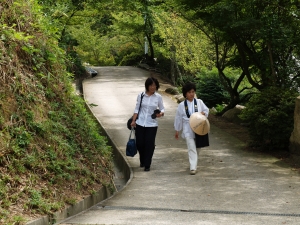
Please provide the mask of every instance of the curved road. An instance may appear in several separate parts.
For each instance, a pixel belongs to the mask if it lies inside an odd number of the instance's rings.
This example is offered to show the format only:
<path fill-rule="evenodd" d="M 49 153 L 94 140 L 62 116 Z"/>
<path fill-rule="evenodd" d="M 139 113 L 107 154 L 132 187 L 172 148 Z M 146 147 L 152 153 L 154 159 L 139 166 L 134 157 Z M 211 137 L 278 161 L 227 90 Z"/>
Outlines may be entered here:
<path fill-rule="evenodd" d="M 201 149 L 199 156 L 198 173 L 194 176 L 189 175 L 188 157 L 184 140 L 176 141 L 174 137 L 173 122 L 177 105 L 168 95 L 163 95 L 166 112 L 164 117 L 160 119 L 154 156 L 150 172 L 145 172 L 139 166 L 138 156 L 131 158 L 126 157 L 133 172 L 133 178 L 123 189 L 112 197 L 100 203 L 86 211 L 65 221 L 61 224 L 152 224 L 203 224 L 207 225 L 264 224 L 300 224 L 300 175 L 276 159 L 266 155 L 252 154 L 243 150 L 243 143 L 215 127 L 211 125 L 210 140 L 210 147 Z M 84 82 L 84 94 L 88 103 L 99 105 L 91 109 L 118 148 L 124 155 L 129 133 L 126 127 L 126 121 L 132 114 L 135 104 L 137 94 L 144 90 L 144 81 L 151 73 L 134 67 L 97 67 L 98 75 Z"/>

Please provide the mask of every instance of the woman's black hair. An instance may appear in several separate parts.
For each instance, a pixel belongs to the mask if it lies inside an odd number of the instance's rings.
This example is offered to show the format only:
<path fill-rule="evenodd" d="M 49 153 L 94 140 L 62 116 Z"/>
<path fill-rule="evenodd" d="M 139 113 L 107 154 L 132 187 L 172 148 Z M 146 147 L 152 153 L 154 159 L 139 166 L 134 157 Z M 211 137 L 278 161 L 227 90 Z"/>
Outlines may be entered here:
<path fill-rule="evenodd" d="M 189 82 L 185 84 L 184 85 L 182 88 L 182 92 L 184 97 L 186 98 L 186 93 L 192 90 L 193 89 L 196 93 L 196 85 L 193 83 Z"/>
<path fill-rule="evenodd" d="M 159 87 L 159 83 L 157 79 L 153 77 L 150 77 L 146 79 L 145 83 L 145 87 L 146 91 L 149 91 L 149 86 L 153 84 L 154 82 L 156 86 L 156 91 L 158 90 L 160 86 Z"/>

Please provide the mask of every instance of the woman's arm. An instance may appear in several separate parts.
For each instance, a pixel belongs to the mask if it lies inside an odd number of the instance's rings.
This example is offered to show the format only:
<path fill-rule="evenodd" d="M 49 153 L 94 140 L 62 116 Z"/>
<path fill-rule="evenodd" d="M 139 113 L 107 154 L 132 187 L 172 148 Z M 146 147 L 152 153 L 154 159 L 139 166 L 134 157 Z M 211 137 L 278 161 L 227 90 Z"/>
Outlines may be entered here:
<path fill-rule="evenodd" d="M 133 116 L 132 121 L 130 125 L 132 126 L 130 127 L 136 127 L 136 123 L 137 113 L 134 113 Z"/>
<path fill-rule="evenodd" d="M 200 112 L 207 117 L 208 117 L 209 111 L 209 109 L 201 99 L 198 99 L 200 104 L 200 107 L 201 111 Z"/>
<path fill-rule="evenodd" d="M 179 131 L 181 131 L 183 127 L 183 120 L 181 111 L 182 109 L 182 107 L 179 103 L 176 113 L 174 123 L 175 135 L 175 139 L 177 139 L 178 141 L 179 137 Z"/>
<path fill-rule="evenodd" d="M 161 112 L 158 114 L 155 115 L 158 117 L 158 118 L 164 116 L 164 110 L 165 112 L 163 101 L 161 96 L 160 95 L 158 102 L 158 107 Z"/>

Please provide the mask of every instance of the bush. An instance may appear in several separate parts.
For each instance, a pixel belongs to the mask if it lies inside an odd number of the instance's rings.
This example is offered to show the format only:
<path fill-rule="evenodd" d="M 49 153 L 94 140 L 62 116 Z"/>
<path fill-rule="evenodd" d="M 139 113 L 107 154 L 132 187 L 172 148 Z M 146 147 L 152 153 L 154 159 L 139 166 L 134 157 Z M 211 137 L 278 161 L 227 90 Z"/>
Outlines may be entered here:
<path fill-rule="evenodd" d="M 217 104 L 215 107 L 215 108 L 218 114 L 219 113 L 220 113 L 224 110 L 225 106 L 224 104 Z"/>
<path fill-rule="evenodd" d="M 99 65 L 104 66 L 115 66 L 116 64 L 114 57 L 112 55 L 110 56 L 100 56 L 97 61 L 98 64 L 99 62 Z"/>
<path fill-rule="evenodd" d="M 258 94 L 254 95 L 246 105 L 246 108 L 242 112 L 240 116 L 242 119 L 249 123 L 249 132 L 252 144 L 257 147 L 261 147 L 264 151 L 274 151 L 281 150 L 288 151 L 289 141 L 293 128 L 294 116 L 295 100 L 298 94 L 295 90 L 286 90 L 279 88 L 273 87 L 264 90 Z"/>
<path fill-rule="evenodd" d="M 217 70 L 212 70 L 210 71 L 204 70 L 198 75 L 197 76 L 199 80 L 197 83 L 197 90 L 196 92 L 199 99 L 200 97 L 209 108 L 216 107 L 217 105 L 221 105 L 225 103 L 228 103 L 229 99 L 228 95 L 224 89 L 220 81 Z"/>
<path fill-rule="evenodd" d="M 119 66 L 134 66 L 138 64 L 143 58 L 143 55 L 142 55 L 138 53 L 133 52 L 128 55 L 126 55 L 124 56 L 119 64 Z"/>
<path fill-rule="evenodd" d="M 170 72 L 171 66 L 171 60 L 162 55 L 163 54 L 158 53 L 157 56 L 155 68 L 159 71 L 160 71 L 160 73 L 163 77 L 168 79 L 171 80 L 171 70 Z"/>

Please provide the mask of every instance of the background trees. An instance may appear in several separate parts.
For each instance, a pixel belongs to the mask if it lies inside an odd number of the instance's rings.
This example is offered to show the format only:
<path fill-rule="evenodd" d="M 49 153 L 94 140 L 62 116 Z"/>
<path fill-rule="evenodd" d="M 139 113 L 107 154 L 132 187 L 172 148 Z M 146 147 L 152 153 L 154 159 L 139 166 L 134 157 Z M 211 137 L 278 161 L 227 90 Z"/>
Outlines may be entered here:
<path fill-rule="evenodd" d="M 199 95 L 208 101 L 211 107 L 225 105 L 220 115 L 239 104 L 247 105 L 244 118 L 249 120 L 251 132 L 259 135 L 263 126 L 256 124 L 259 120 L 250 120 L 252 112 L 247 109 L 255 107 L 256 101 L 248 101 L 255 95 L 265 95 L 273 99 L 278 99 L 276 103 L 263 98 L 261 104 L 281 110 L 286 106 L 293 107 L 293 97 L 289 98 L 288 102 L 279 100 L 278 96 L 282 90 L 292 96 L 298 93 L 300 83 L 299 74 L 299 4 L 295 1 L 282 0 L 278 1 L 273 0 L 267 1 L 245 0 L 241 1 L 223 0 L 194 1 L 186 0 L 166 1 L 152 0 L 126 1 L 122 0 L 108 1 L 68 1 L 62 0 L 57 2 L 53 8 L 47 1 L 42 1 L 46 15 L 50 17 L 56 27 L 61 46 L 70 50 L 70 62 L 85 62 L 94 65 L 137 65 L 141 63 L 146 63 L 157 69 L 174 84 L 180 86 L 187 81 L 193 81 L 197 83 L 199 91 Z M 293 115 L 286 112 L 287 126 L 292 127 L 292 122 L 288 118 Z"/>
<path fill-rule="evenodd" d="M 283 138 L 279 127 L 273 124 L 280 124 L 282 120 L 286 121 L 285 126 L 289 128 L 293 127 L 292 112 L 294 108 L 294 95 L 298 94 L 299 82 L 299 22 L 298 16 L 299 12 L 299 3 L 292 1 L 231 1 L 227 0 L 198 2 L 197 1 L 177 0 L 176 9 L 188 20 L 205 33 L 215 48 L 215 65 L 218 69 L 220 80 L 230 97 L 226 110 L 242 102 L 241 93 L 246 90 L 253 90 L 242 96 L 247 100 L 249 95 L 257 93 L 247 104 L 243 117 L 250 124 L 249 129 L 255 143 L 259 142 L 267 149 L 274 149 L 279 148 L 288 149 L 288 141 L 291 131 L 287 131 L 287 135 Z M 226 73 L 224 68 L 235 68 L 240 70 L 240 74 L 232 80 Z M 265 114 L 268 112 L 280 111 L 281 119 L 273 114 Z M 283 102 L 280 96 L 286 96 Z M 282 145 L 275 141 L 281 140 Z M 246 83 L 243 88 L 241 83 Z M 268 96 L 266 99 L 261 96 Z"/>
<path fill-rule="evenodd" d="M 298 67 L 295 63 L 295 58 L 298 59 L 298 46 L 294 44 L 299 43 L 299 21 L 297 17 L 298 9 L 298 4 L 292 1 L 270 1 L 266 2 L 256 1 L 216 1 L 196 2 L 192 1 L 178 0 L 179 9 L 183 15 L 205 32 L 209 37 L 218 37 L 214 39 L 217 48 L 221 44 L 228 47 L 233 46 L 238 53 L 230 58 L 235 60 L 236 66 L 240 67 L 247 78 L 250 84 L 259 90 L 269 86 L 290 86 L 291 82 L 290 75 L 294 81 L 298 75 L 288 70 L 297 71 Z M 216 54 L 216 63 L 223 59 Z M 289 68 L 285 67 L 289 64 Z"/>

